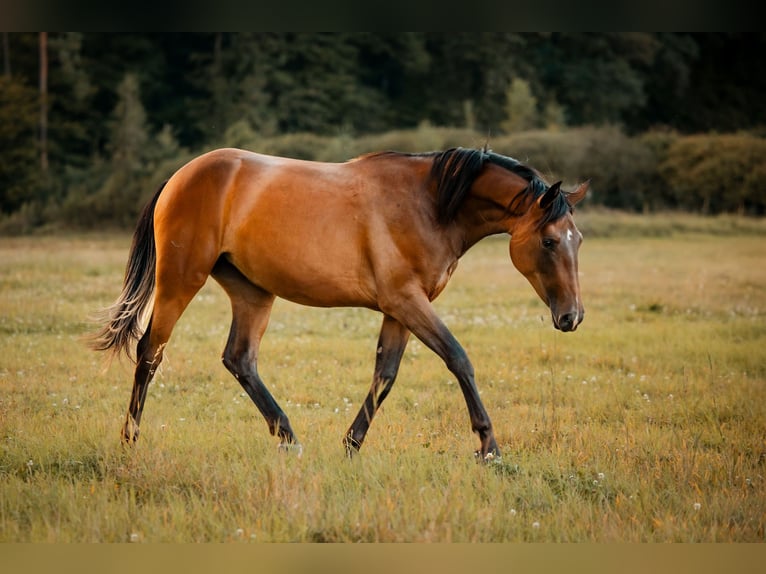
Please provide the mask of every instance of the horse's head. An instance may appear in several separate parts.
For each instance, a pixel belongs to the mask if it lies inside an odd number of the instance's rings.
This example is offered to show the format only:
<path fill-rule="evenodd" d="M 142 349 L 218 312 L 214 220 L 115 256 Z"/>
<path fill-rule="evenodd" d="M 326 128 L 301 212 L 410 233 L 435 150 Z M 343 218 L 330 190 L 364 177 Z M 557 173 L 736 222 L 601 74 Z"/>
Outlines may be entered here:
<path fill-rule="evenodd" d="M 540 198 L 536 200 L 524 216 L 520 218 L 512 231 L 510 246 L 510 256 L 515 266 L 527 279 L 540 297 L 550 308 L 554 326 L 561 331 L 574 331 L 584 318 L 584 310 L 581 299 L 578 272 L 578 253 L 582 237 L 573 220 L 571 208 L 587 194 L 588 182 L 582 184 L 572 193 L 561 192 L 559 182 L 550 187 Z M 560 211 L 562 199 L 569 207 L 561 217 L 551 217 Z"/>

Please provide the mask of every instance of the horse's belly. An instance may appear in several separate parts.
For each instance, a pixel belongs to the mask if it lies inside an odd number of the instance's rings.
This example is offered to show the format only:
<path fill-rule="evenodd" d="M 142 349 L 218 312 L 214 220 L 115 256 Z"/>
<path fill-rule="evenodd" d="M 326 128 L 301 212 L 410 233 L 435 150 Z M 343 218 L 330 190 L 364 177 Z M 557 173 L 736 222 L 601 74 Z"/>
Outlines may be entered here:
<path fill-rule="evenodd" d="M 278 248 L 278 242 L 274 242 L 268 249 L 252 248 L 245 257 L 231 256 L 232 261 L 249 280 L 263 289 L 280 297 L 300 304 L 325 307 L 344 306 L 376 307 L 373 283 L 366 278 L 365 266 L 361 261 L 360 254 L 347 251 L 318 253 L 313 248 L 284 250 Z"/>

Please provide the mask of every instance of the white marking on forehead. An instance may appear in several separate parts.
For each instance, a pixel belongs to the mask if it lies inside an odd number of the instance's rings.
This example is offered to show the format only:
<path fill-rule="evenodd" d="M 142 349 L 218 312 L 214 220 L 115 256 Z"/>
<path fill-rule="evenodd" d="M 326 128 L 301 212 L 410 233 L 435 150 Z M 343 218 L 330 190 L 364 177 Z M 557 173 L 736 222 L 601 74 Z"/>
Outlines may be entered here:
<path fill-rule="evenodd" d="M 571 241 L 572 239 L 573 234 L 570 228 L 569 230 L 568 228 L 567 233 L 567 241 Z"/>

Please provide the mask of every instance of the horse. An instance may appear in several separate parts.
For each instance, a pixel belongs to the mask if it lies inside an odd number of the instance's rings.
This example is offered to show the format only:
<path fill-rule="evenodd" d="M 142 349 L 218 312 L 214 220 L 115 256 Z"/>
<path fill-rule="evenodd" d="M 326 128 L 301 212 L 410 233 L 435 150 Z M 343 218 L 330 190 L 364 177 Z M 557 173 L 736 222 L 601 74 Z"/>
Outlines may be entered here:
<path fill-rule="evenodd" d="M 510 157 L 484 149 L 452 148 L 444 151 L 420 153 L 380 152 L 363 155 L 342 163 L 325 163 L 265 155 L 226 147 L 193 158 L 166 180 L 141 212 L 130 248 L 121 295 L 100 314 L 101 328 L 91 336 L 90 346 L 95 350 L 128 355 L 135 363 L 134 382 L 121 438 L 128 446 L 136 442 L 148 387 L 163 358 L 173 327 L 210 275 L 224 289 L 231 302 L 232 322 L 221 360 L 251 398 L 283 450 L 302 449 L 286 415 L 263 382 L 258 371 L 259 348 L 276 296 L 311 307 L 364 307 L 382 314 L 371 388 L 342 441 L 348 457 L 360 450 L 376 412 L 392 389 L 410 333 L 441 358 L 458 382 L 467 406 L 471 426 L 481 442 L 476 457 L 486 461 L 501 456 L 491 421 L 478 393 L 472 362 L 431 305 L 448 283 L 462 255 L 481 239 L 494 234 L 510 234 L 510 259 L 549 308 L 554 327 L 563 332 L 575 331 L 584 317 L 578 275 L 578 253 L 582 237 L 573 220 L 573 208 L 587 193 L 588 181 L 569 193 L 562 190 L 560 181 L 549 186 L 536 170 Z"/>

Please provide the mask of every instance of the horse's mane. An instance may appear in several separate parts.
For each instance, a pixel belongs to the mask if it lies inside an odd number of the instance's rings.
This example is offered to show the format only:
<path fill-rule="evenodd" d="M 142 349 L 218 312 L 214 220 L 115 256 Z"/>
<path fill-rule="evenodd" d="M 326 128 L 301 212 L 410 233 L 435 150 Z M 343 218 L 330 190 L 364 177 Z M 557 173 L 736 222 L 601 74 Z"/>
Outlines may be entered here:
<path fill-rule="evenodd" d="M 549 186 L 535 169 L 512 158 L 487 150 L 468 149 L 458 147 L 443 151 L 411 154 L 394 152 L 385 152 L 370 155 L 380 156 L 385 155 L 401 155 L 413 157 L 434 157 L 430 175 L 437 185 L 437 218 L 440 223 L 447 224 L 455 219 L 474 182 L 487 162 L 497 165 L 523 178 L 528 184 L 526 188 L 512 198 L 506 208 L 507 214 L 519 214 L 517 210 L 527 203 L 525 199 L 536 200 L 548 190 Z M 563 193 L 560 193 L 537 225 L 542 226 L 563 216 L 571 210 Z"/>

